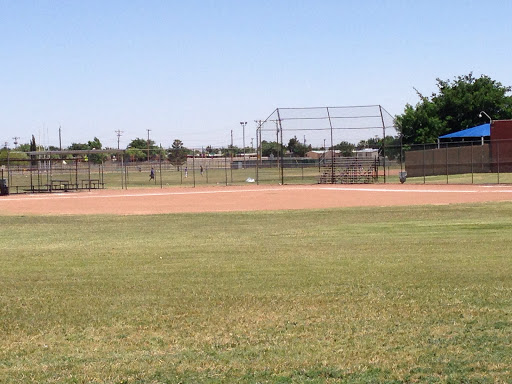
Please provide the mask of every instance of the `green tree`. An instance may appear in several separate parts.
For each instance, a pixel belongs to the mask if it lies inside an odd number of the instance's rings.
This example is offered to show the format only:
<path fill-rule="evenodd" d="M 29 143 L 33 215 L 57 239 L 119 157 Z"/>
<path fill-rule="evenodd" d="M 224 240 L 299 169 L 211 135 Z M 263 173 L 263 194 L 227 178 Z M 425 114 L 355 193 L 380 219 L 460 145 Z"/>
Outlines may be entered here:
<path fill-rule="evenodd" d="M 137 148 L 128 148 L 125 153 L 125 160 L 128 161 L 142 161 L 147 160 L 147 152 Z"/>
<path fill-rule="evenodd" d="M 88 150 L 89 148 L 90 147 L 86 144 L 82 143 L 73 143 L 67 148 L 70 150 Z"/>
<path fill-rule="evenodd" d="M 147 150 L 148 143 L 147 140 L 141 138 L 138 138 L 134 139 L 129 143 L 127 148 L 135 148 L 143 150 Z M 150 146 L 155 144 L 153 143 L 150 139 Z"/>
<path fill-rule="evenodd" d="M 511 91 L 511 87 L 505 86 L 485 75 L 475 78 L 471 72 L 469 75 L 459 76 L 452 81 L 436 79 L 437 83 L 438 93 L 433 93 L 430 97 L 426 97 L 417 91 L 420 100 L 415 107 L 407 103 L 403 115 L 398 115 L 395 120 L 398 130 L 403 136 L 403 142 L 409 144 L 435 142 L 439 136 L 457 131 L 488 122 L 485 117 L 479 117 L 479 113 L 483 110 L 496 120 L 512 118 L 512 96 L 506 95 Z"/>
<path fill-rule="evenodd" d="M 183 146 L 183 142 L 179 139 L 175 139 L 173 142 L 171 149 L 170 147 L 168 158 L 171 164 L 175 166 L 179 166 L 185 163 L 187 159 L 188 149 Z"/>
<path fill-rule="evenodd" d="M 0 165 L 7 165 L 8 161 L 7 160 L 8 158 L 11 165 L 28 165 L 29 161 L 29 157 L 26 153 L 19 151 L 12 151 L 6 148 L 4 148 L 0 150 Z M 28 161 L 23 161 L 23 160 L 27 160 Z"/>
<path fill-rule="evenodd" d="M 261 142 L 262 156 L 267 157 L 272 155 L 275 156 L 279 156 L 282 150 L 283 151 L 284 150 L 283 146 L 277 142 L 268 142 L 264 140 Z"/>
<path fill-rule="evenodd" d="M 340 143 L 334 146 L 334 150 L 339 150 L 341 154 L 341 156 L 348 157 L 352 156 L 353 152 L 353 151 L 356 147 L 355 145 L 346 141 L 341 141 Z"/>
<path fill-rule="evenodd" d="M 100 141 L 96 136 L 92 141 L 90 140 L 87 144 L 81 143 L 73 143 L 67 148 L 70 150 L 88 150 L 86 151 L 93 150 L 98 150 L 102 149 L 102 145 Z M 88 160 L 95 164 L 101 164 L 109 157 L 105 154 L 99 153 L 96 154 L 92 153 L 88 156 Z"/>
<path fill-rule="evenodd" d="M 34 135 L 33 134 L 31 139 L 30 146 L 30 151 L 33 152 L 37 151 L 37 147 L 36 142 Z M 35 155 L 31 155 L 31 164 L 32 166 L 36 166 L 37 164 L 36 157 Z"/>
<path fill-rule="evenodd" d="M 370 138 L 366 140 L 362 140 L 358 143 L 357 148 L 358 149 L 368 148 L 379 149 L 379 155 L 383 156 L 385 150 L 385 157 L 391 160 L 398 158 L 400 151 L 400 137 L 387 136 L 383 142 L 382 138 Z"/>
<path fill-rule="evenodd" d="M 296 136 L 294 136 L 294 137 L 290 139 L 287 148 L 294 156 L 303 157 L 304 157 L 307 152 L 311 150 L 311 146 L 310 145 L 308 146 L 303 144 L 298 140 Z"/>
<path fill-rule="evenodd" d="M 239 153 L 243 153 L 243 151 L 239 148 L 236 146 L 228 145 L 228 147 L 226 148 L 221 148 L 221 152 L 223 156 L 234 156 Z"/>
<path fill-rule="evenodd" d="M 25 144 L 20 144 L 17 149 L 20 151 L 25 152 L 29 152 L 31 149 L 31 144 L 29 143 L 23 143 Z"/>
<path fill-rule="evenodd" d="M 148 140 L 140 138 L 136 138 L 129 143 L 127 149 L 138 149 L 144 151 L 145 151 L 146 156 L 146 160 L 147 159 L 148 153 Z M 160 149 L 157 145 L 156 147 L 154 140 L 149 140 L 149 154 L 150 158 L 152 158 L 157 155 L 160 154 Z M 144 158 L 139 159 L 144 161 Z"/>

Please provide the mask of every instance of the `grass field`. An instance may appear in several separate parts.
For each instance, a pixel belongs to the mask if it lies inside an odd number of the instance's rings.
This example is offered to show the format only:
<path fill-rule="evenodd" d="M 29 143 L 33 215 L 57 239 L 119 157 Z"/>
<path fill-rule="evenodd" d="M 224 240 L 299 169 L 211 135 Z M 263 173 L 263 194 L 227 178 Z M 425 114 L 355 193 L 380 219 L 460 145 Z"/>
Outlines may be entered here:
<path fill-rule="evenodd" d="M 512 203 L 496 204 L 344 209 L 310 211 L 134 216 L 1 216 L 0 247 L 0 382 L 5 383 L 326 383 L 409 382 L 478 383 L 512 382 Z"/>

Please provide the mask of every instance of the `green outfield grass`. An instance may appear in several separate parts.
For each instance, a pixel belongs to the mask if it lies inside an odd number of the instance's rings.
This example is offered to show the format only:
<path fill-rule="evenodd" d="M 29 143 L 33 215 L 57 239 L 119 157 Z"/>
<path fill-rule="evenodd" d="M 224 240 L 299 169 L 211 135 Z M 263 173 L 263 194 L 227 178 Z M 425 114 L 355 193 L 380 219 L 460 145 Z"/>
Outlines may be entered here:
<path fill-rule="evenodd" d="M 491 204 L 243 213 L 158 215 L 150 216 L 1 216 L 0 246 L 0 383 L 355 383 L 408 382 L 479 383 L 512 382 L 512 203 Z"/>

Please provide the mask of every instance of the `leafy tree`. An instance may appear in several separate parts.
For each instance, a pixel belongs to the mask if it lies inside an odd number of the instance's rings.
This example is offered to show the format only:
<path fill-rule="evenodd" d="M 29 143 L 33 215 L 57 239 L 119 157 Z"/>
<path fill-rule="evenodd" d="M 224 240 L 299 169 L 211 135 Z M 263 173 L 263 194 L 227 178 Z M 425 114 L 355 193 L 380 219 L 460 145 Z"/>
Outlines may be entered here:
<path fill-rule="evenodd" d="M 294 136 L 294 137 L 290 139 L 287 148 L 294 156 L 303 157 L 304 157 L 307 152 L 311 150 L 311 145 L 308 146 L 303 144 L 298 140 L 296 136 Z"/>
<path fill-rule="evenodd" d="M 128 148 L 125 153 L 125 160 L 130 161 L 143 161 L 147 159 L 147 152 L 137 148 Z"/>
<path fill-rule="evenodd" d="M 396 116 L 396 123 L 399 131 L 403 136 L 403 142 L 409 144 L 418 143 L 435 142 L 439 136 L 488 122 L 487 118 L 478 116 L 481 110 L 485 111 L 494 119 L 512 119 L 512 96 L 506 96 L 511 91 L 511 87 L 507 87 L 485 75 L 475 79 L 471 72 L 470 75 L 460 76 L 451 81 L 436 79 L 437 83 L 438 93 L 433 93 L 430 97 L 426 97 L 417 91 L 420 100 L 415 107 L 407 104 L 402 115 Z"/>
<path fill-rule="evenodd" d="M 73 143 L 67 148 L 70 150 L 86 150 L 90 149 L 88 145 L 83 143 Z"/>
<path fill-rule="evenodd" d="M 26 153 L 19 151 L 12 151 L 6 148 L 0 150 L 0 165 L 7 165 L 8 161 L 6 160 L 9 159 L 9 162 L 14 162 L 11 164 L 20 165 L 27 165 L 28 163 L 29 157 Z M 22 160 L 27 160 L 26 162 L 24 161 L 19 161 Z"/>
<path fill-rule="evenodd" d="M 352 154 L 353 150 L 357 147 L 355 145 L 346 141 L 341 141 L 340 143 L 334 146 L 335 151 L 336 150 L 339 150 L 341 154 L 341 156 L 347 157 L 352 156 Z"/>
<path fill-rule="evenodd" d="M 33 152 L 37 151 L 37 147 L 36 142 L 34 135 L 33 134 L 31 139 L 30 146 L 30 151 Z M 31 164 L 32 166 L 36 166 L 37 164 L 36 157 L 35 155 L 31 155 Z"/>
<path fill-rule="evenodd" d="M 129 143 L 127 148 L 135 148 L 145 150 L 147 150 L 148 144 L 148 143 L 146 139 L 138 138 L 135 139 L 134 139 Z M 155 144 L 154 143 L 154 142 L 150 140 L 150 146 Z"/>
<path fill-rule="evenodd" d="M 31 151 L 31 144 L 29 143 L 23 143 L 25 144 L 21 144 L 18 146 L 18 150 L 23 152 L 27 152 Z"/>
<path fill-rule="evenodd" d="M 234 156 L 239 153 L 243 153 L 243 151 L 241 149 L 236 146 L 228 145 L 228 147 L 224 147 L 220 149 L 220 151 L 222 155 L 228 157 L 233 155 Z"/>
<path fill-rule="evenodd" d="M 279 156 L 282 150 L 284 150 L 283 146 L 277 142 L 268 142 L 264 140 L 261 142 L 262 156 L 267 157 L 271 155 L 275 156 Z"/>
<path fill-rule="evenodd" d="M 358 143 L 357 148 L 358 149 L 368 148 L 379 149 L 379 154 L 381 157 L 384 153 L 384 143 L 385 145 L 385 155 L 388 159 L 393 160 L 399 156 L 400 152 L 400 137 L 387 136 L 383 142 L 382 138 L 370 138 L 366 140 L 362 140 Z"/>
<path fill-rule="evenodd" d="M 101 164 L 107 159 L 107 155 L 105 154 L 90 154 L 89 157 L 89 161 L 90 161 L 95 164 Z M 91 150 L 98 150 L 102 149 L 102 145 L 100 141 L 96 136 L 92 141 L 88 141 L 87 147 Z"/>
<path fill-rule="evenodd" d="M 86 144 L 82 143 L 73 143 L 67 148 L 70 150 L 97 150 L 102 149 L 102 145 L 100 141 L 96 136 L 94 139 Z M 98 153 L 99 154 L 91 154 L 88 156 L 88 160 L 95 164 L 100 164 L 106 160 L 107 156 L 106 154 L 102 154 Z"/>
<path fill-rule="evenodd" d="M 127 149 L 137 149 L 145 151 L 146 157 L 147 160 L 148 150 L 148 140 L 140 138 L 136 138 L 129 143 Z M 157 145 L 156 147 L 154 140 L 149 140 L 149 153 L 150 157 L 153 157 L 159 154 L 160 154 L 160 149 Z M 141 162 L 145 158 L 140 158 Z"/>
<path fill-rule="evenodd" d="M 187 159 L 188 150 L 183 146 L 183 142 L 179 139 L 175 139 L 169 152 L 168 158 L 171 164 L 175 166 L 179 166 L 185 163 Z"/>

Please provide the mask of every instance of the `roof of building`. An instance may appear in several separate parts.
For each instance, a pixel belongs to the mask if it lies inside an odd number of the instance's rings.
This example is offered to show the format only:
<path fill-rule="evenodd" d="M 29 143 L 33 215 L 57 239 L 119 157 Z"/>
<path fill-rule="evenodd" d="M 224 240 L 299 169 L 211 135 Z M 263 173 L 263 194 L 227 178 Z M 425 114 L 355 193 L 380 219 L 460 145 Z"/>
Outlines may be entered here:
<path fill-rule="evenodd" d="M 455 138 L 460 138 L 481 137 L 490 136 L 490 123 L 486 123 L 481 125 L 470 128 L 449 134 L 445 135 L 439 137 L 439 139 Z"/>

